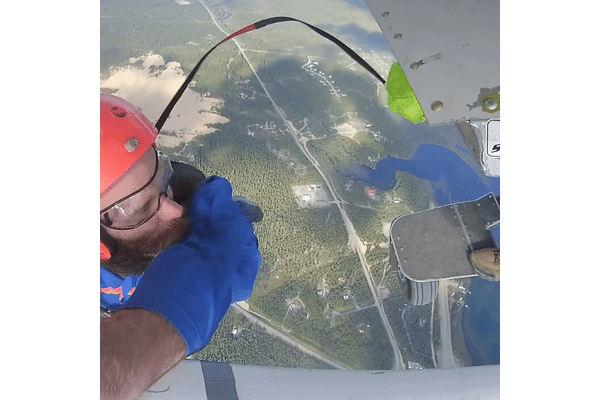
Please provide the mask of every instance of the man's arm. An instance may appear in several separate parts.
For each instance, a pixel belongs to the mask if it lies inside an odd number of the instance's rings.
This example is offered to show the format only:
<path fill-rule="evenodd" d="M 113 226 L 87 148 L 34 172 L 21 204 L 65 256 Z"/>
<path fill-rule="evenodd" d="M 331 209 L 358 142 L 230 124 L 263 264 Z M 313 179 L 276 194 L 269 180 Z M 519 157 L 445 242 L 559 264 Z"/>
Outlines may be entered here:
<path fill-rule="evenodd" d="M 102 393 L 108 398 L 129 398 L 140 394 L 184 356 L 197 352 L 208 344 L 234 298 L 238 301 L 251 292 L 261 261 L 257 240 L 251 224 L 242 213 L 232 198 L 232 187 L 225 179 L 214 176 L 204 180 L 197 188 L 189 209 L 190 223 L 188 236 L 179 243 L 165 250 L 151 263 L 136 287 L 135 291 L 115 315 L 101 323 L 101 371 Z M 240 268 L 248 268 L 252 271 L 236 271 Z"/>
<path fill-rule="evenodd" d="M 186 353 L 186 344 L 182 338 L 169 322 L 162 317 L 152 312 L 142 309 L 125 309 L 115 313 L 101 322 L 100 335 L 100 349 L 101 399 L 130 399 L 141 394 L 165 373 L 182 359 Z"/>

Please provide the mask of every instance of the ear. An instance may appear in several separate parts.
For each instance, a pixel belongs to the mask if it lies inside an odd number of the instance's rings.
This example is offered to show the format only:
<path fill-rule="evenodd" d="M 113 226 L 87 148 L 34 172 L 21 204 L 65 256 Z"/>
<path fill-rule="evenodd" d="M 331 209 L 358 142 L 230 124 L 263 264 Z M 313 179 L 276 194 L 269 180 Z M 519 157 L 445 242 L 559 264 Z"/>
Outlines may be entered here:
<path fill-rule="evenodd" d="M 110 259 L 112 255 L 116 250 L 117 245 L 116 240 L 109 235 L 105 228 L 101 224 L 100 229 L 100 261 L 106 261 Z"/>
<path fill-rule="evenodd" d="M 110 251 L 106 245 L 104 243 L 100 242 L 100 261 L 106 261 L 110 259 L 111 255 Z"/>

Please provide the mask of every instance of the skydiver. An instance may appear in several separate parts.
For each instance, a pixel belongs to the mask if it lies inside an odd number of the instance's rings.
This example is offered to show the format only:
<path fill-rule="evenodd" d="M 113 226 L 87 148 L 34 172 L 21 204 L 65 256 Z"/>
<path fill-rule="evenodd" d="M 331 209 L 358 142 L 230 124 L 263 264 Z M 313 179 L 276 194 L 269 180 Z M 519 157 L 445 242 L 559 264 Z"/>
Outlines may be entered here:
<path fill-rule="evenodd" d="M 123 399 L 138 396 L 184 357 L 200 350 L 208 344 L 230 304 L 249 298 L 261 261 L 257 240 L 251 223 L 262 220 L 261 208 L 241 198 L 232 198 L 232 189 L 229 181 L 216 176 L 206 177 L 198 170 L 188 165 L 171 161 L 156 148 L 157 130 L 138 109 L 118 97 L 101 95 L 100 102 L 101 126 L 100 130 L 101 168 L 100 206 L 101 240 L 100 244 L 101 322 L 100 328 L 101 394 L 102 399 Z"/>

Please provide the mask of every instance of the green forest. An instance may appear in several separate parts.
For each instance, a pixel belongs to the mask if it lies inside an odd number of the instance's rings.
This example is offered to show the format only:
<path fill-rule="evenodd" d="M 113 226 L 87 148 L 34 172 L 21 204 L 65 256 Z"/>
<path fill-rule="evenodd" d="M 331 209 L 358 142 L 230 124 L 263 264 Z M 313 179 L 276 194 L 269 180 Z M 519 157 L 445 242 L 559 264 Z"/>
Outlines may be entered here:
<path fill-rule="evenodd" d="M 232 183 L 235 195 L 242 195 L 260 204 L 266 218 L 255 227 L 264 261 L 255 285 L 255 290 L 249 301 L 255 311 L 269 319 L 278 329 L 341 364 L 354 369 L 390 369 L 393 361 L 391 347 L 379 316 L 374 308 L 334 317 L 334 313 L 342 313 L 373 304 L 374 300 L 368 286 L 357 256 L 348 246 L 348 235 L 336 206 L 319 209 L 303 209 L 298 207 L 292 188 L 297 185 L 324 184 L 321 177 L 307 161 L 272 109 L 272 104 L 259 95 L 252 102 L 235 95 L 242 89 L 250 93 L 254 77 L 240 73 L 243 84 L 229 81 L 219 94 L 229 91 L 221 114 L 230 118 L 229 123 L 216 126 L 217 132 L 199 137 L 187 145 L 187 152 L 194 154 L 194 164 L 208 176 L 215 174 L 225 177 Z M 383 277 L 388 250 L 374 246 L 388 241 L 382 225 L 412 210 L 425 208 L 428 203 L 424 190 L 412 189 L 420 183 L 402 179 L 391 196 L 404 199 L 401 203 L 371 202 L 372 210 L 346 204 L 344 208 L 362 240 L 373 245 L 367 255 L 378 275 Z M 346 191 L 336 172 L 336 162 L 348 163 L 348 152 L 356 151 L 352 159 L 363 159 L 375 153 L 364 146 L 355 146 L 353 141 L 328 130 L 326 140 L 309 140 L 309 149 L 332 182 L 345 201 L 369 204 L 363 188 L 358 185 L 351 191 Z M 288 302 L 295 298 L 301 299 L 302 309 L 292 314 L 288 309 Z M 384 286 L 398 294 L 394 274 L 389 274 Z M 424 360 L 423 352 L 413 354 L 422 366 L 432 366 L 429 350 L 430 363 Z M 301 118 L 311 115 L 309 110 L 296 116 L 295 127 L 303 126 Z M 397 335 L 404 348 L 411 349 L 408 337 Z M 248 135 L 249 127 L 264 126 L 270 120 L 269 129 L 252 128 L 254 135 Z M 285 110 L 295 109 L 284 101 L 278 104 Z M 225 346 L 228 336 L 224 336 L 215 346 Z M 182 147 L 170 150 L 171 154 L 181 151 Z M 426 344 L 430 338 L 428 334 L 423 338 Z M 313 111 L 317 116 L 320 112 L 318 107 Z M 234 64 L 229 64 L 230 71 L 234 71 Z M 290 159 L 294 161 L 294 168 L 289 165 Z M 297 173 L 300 165 L 303 173 Z M 318 148 L 322 144 L 330 146 Z"/>
<path fill-rule="evenodd" d="M 250 323 L 245 317 L 232 310 L 225 317 L 221 322 L 217 331 L 208 346 L 199 352 L 193 354 L 192 358 L 211 361 L 225 361 L 232 363 L 261 366 L 315 369 L 330 369 L 331 367 L 311 357 L 307 356 L 276 339 L 266 332 Z"/>
<path fill-rule="evenodd" d="M 320 183 L 306 180 L 310 174 L 304 177 L 294 176 L 293 169 L 273 155 L 259 139 L 243 134 L 237 134 L 242 128 L 235 129 L 236 122 L 232 120 L 216 133 L 197 138 L 195 145 L 197 151 L 196 166 L 208 176 L 216 173 L 232 182 L 235 195 L 242 195 L 259 204 L 265 215 L 264 220 L 255 226 L 263 261 L 250 303 L 257 312 L 275 322 L 291 336 L 303 343 L 309 344 L 322 353 L 339 362 L 357 369 L 389 369 L 391 364 L 387 338 L 379 335 L 384 332 L 378 315 L 366 311 L 354 314 L 350 317 L 331 318 L 332 311 L 342 312 L 361 306 L 371 305 L 374 301 L 369 290 L 357 256 L 348 247 L 348 236 L 336 206 L 320 209 L 299 209 L 291 187 L 295 184 Z M 298 297 L 304 305 L 300 312 L 289 315 L 286 301 Z M 374 328 L 366 335 L 359 333 L 362 318 Z M 327 287 L 327 293 L 319 295 L 319 287 Z"/>
<path fill-rule="evenodd" d="M 385 156 L 410 157 L 415 145 L 403 141 L 398 134 L 401 118 L 387 109 L 385 94 L 373 77 L 360 68 L 348 69 L 352 61 L 336 47 L 306 28 L 285 22 L 238 38 L 259 77 L 259 81 L 234 43 L 228 42 L 211 54 L 198 72 L 193 90 L 202 93 L 210 92 L 224 101 L 222 107 L 215 111 L 231 121 L 213 126 L 217 131 L 172 148 L 161 148 L 171 159 L 192 164 L 207 176 L 218 175 L 231 181 L 234 192 L 260 205 L 265 219 L 254 226 L 263 260 L 249 304 L 256 313 L 271 321 L 273 327 L 333 360 L 352 369 L 390 369 L 393 364 L 393 353 L 357 254 L 349 246 L 349 239 L 338 207 L 333 204 L 325 208 L 300 208 L 292 188 L 301 185 L 327 185 L 299 148 L 282 119 L 282 114 L 306 140 L 306 148 L 314 158 L 340 198 L 343 208 L 367 250 L 365 256 L 375 283 L 390 295 L 383 303 L 405 360 L 432 368 L 431 340 L 431 306 L 413 307 L 406 301 L 395 272 L 390 271 L 387 228 L 396 217 L 428 208 L 431 189 L 424 181 L 398 171 L 394 188 L 370 198 L 365 192 L 368 186 L 346 178 L 338 172 L 342 169 L 362 164 L 372 167 Z M 110 67 L 127 65 L 129 59 L 151 52 L 162 55 L 166 62 L 178 61 L 186 75 L 205 52 L 224 37 L 198 1 L 182 7 L 171 0 L 132 0 L 125 3 L 112 0 L 102 0 L 101 5 L 101 74 L 109 74 Z M 309 368 L 325 368 L 329 366 L 304 355 L 254 326 L 235 311 L 230 310 L 209 345 L 193 357 L 210 360 L 249 364 Z M 335 125 L 356 121 L 361 128 L 354 140 L 336 133 Z M 386 72 L 394 57 L 384 52 L 379 56 L 370 52 L 370 63 Z M 230 33 L 245 25 L 240 13 L 220 22 Z M 319 76 L 304 69 L 309 61 L 332 82 L 336 96 Z M 341 20 L 351 20 L 357 11 L 340 1 Z M 322 26 L 344 40 L 346 35 L 340 27 Z M 255 2 L 249 1 L 238 6 L 250 12 Z M 353 28 L 367 32 L 370 28 L 358 22 Z M 357 51 L 360 43 L 347 43 Z M 322 18 L 315 16 L 312 22 L 317 25 Z"/>

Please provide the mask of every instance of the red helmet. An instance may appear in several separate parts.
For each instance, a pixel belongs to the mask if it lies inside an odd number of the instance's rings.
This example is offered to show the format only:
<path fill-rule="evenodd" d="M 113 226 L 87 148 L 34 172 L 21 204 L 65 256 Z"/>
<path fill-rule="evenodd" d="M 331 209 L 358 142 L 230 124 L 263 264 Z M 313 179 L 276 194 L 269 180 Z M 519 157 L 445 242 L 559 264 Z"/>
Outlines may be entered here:
<path fill-rule="evenodd" d="M 157 130 L 154 126 L 136 107 L 122 99 L 114 96 L 100 94 L 100 192 L 101 196 L 121 177 L 130 169 L 133 165 L 151 146 L 155 146 L 155 141 L 158 134 Z M 106 260 L 110 258 L 110 251 L 101 241 L 101 260 Z"/>

